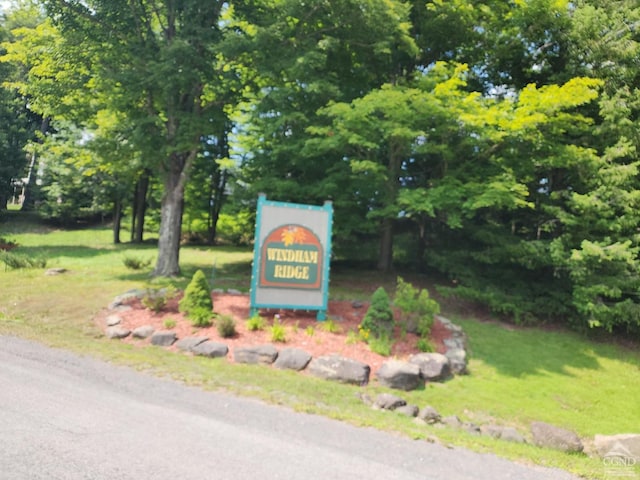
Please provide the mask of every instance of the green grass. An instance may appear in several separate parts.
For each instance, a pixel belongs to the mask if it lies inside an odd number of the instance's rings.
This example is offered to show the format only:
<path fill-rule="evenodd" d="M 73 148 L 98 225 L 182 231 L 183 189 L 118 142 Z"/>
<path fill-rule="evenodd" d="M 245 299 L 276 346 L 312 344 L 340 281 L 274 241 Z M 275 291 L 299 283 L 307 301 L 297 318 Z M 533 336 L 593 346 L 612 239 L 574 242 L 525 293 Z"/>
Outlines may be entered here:
<path fill-rule="evenodd" d="M 150 280 L 148 271 L 130 271 L 124 264 L 125 255 L 140 257 L 155 256 L 154 245 L 112 245 L 110 229 L 102 227 L 65 231 L 38 225 L 11 211 L 0 226 L 0 236 L 19 242 L 16 253 L 47 257 L 48 267 L 64 267 L 69 272 L 58 276 L 45 276 L 42 269 L 6 270 L 0 264 L 0 334 L 17 335 L 153 373 L 167 376 L 211 390 L 219 390 L 255 397 L 301 411 L 324 415 L 353 423 L 398 432 L 418 439 L 436 436 L 443 443 L 494 453 L 523 462 L 562 468 L 589 478 L 605 478 L 602 461 L 584 455 L 569 455 L 528 445 L 511 444 L 452 430 L 421 426 L 402 416 L 366 408 L 355 395 L 364 389 L 319 380 L 306 375 L 263 367 L 230 364 L 224 361 L 184 356 L 154 347 L 137 348 L 120 342 L 106 340 L 92 319 L 117 295 L 132 288 L 154 288 L 171 283 L 182 290 L 197 269 L 202 269 L 215 288 L 249 289 L 251 251 L 245 248 L 223 248 L 185 247 L 181 252 L 182 277 L 172 280 Z M 595 343 L 573 333 L 508 327 L 500 324 L 456 317 L 445 308 L 443 314 L 463 326 L 469 337 L 471 358 L 469 366 L 470 375 L 400 395 L 418 406 L 432 405 L 444 415 L 457 415 L 463 419 L 481 424 L 489 421 L 514 426 L 526 435 L 531 421 L 542 420 L 573 430 L 587 440 L 597 433 L 606 434 L 640 432 L 640 355 L 635 351 L 609 344 Z M 331 297 L 335 298 L 368 300 L 376 286 L 369 283 L 369 276 L 346 270 L 332 273 Z M 363 390 L 372 397 L 385 390 L 374 382 Z"/>

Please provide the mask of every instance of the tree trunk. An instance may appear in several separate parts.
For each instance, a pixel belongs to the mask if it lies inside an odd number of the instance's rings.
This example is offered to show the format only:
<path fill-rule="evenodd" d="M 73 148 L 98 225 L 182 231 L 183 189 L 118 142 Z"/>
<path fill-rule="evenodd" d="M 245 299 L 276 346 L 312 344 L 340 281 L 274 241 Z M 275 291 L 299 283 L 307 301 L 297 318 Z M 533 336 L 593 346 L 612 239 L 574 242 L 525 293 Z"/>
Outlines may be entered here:
<path fill-rule="evenodd" d="M 34 150 L 32 154 L 27 176 L 27 181 L 24 190 L 24 195 L 21 210 L 25 211 L 34 209 L 35 205 L 35 190 L 38 173 L 38 157 Z M 44 137 L 49 128 L 50 120 L 49 117 L 44 117 L 41 122 L 40 131 Z"/>
<path fill-rule="evenodd" d="M 161 205 L 161 214 L 157 261 L 152 276 L 174 277 L 180 274 L 179 258 L 183 209 L 184 205 L 184 191 L 186 179 L 186 174 L 196 154 L 197 150 L 186 153 L 175 153 L 171 155 L 169 171 L 165 175 L 163 195 Z"/>
<path fill-rule="evenodd" d="M 215 191 L 212 196 L 213 201 L 210 207 L 209 214 L 209 229 L 207 241 L 209 245 L 214 245 L 215 243 L 217 232 L 217 224 L 224 201 L 224 192 L 226 188 L 227 178 L 226 170 L 217 170 L 215 177 Z"/>
<path fill-rule="evenodd" d="M 114 203 L 114 207 L 113 230 L 113 240 L 114 244 L 120 244 L 120 236 L 122 213 L 122 203 L 120 198 L 116 198 Z"/>
<path fill-rule="evenodd" d="M 147 204 L 147 197 L 150 179 L 148 170 L 144 170 L 141 176 L 136 184 L 132 217 L 131 241 L 134 243 L 143 243 L 144 226 Z"/>
<path fill-rule="evenodd" d="M 379 255 L 377 268 L 381 271 L 386 272 L 391 271 L 393 262 L 393 231 L 394 221 L 390 218 L 385 218 L 382 222 L 381 228 L 380 245 Z"/>

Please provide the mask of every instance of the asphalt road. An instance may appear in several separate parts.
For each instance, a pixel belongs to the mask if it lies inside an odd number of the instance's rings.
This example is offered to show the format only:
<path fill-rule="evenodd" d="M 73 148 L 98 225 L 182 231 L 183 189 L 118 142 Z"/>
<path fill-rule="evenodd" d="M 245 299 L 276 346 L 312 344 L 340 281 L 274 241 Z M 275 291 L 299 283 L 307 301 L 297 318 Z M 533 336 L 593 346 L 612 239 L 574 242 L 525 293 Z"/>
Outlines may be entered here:
<path fill-rule="evenodd" d="M 206 479 L 296 480 L 371 479 L 443 479 L 450 480 L 473 479 L 561 480 L 574 478 L 564 472 L 520 465 L 496 457 L 405 438 L 371 429 L 359 428 L 321 417 L 299 413 L 251 400 L 201 390 L 19 339 L 0 336 L 0 480 L 149 479 L 153 480 Z"/>

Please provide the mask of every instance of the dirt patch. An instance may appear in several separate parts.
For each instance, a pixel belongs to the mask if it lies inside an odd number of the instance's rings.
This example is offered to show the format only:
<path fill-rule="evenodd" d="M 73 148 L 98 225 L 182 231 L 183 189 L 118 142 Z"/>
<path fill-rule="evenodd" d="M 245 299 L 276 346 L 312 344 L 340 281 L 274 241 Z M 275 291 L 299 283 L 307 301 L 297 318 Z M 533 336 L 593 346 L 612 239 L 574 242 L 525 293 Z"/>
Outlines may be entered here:
<path fill-rule="evenodd" d="M 235 319 L 237 334 L 232 338 L 221 338 L 214 326 L 203 328 L 194 327 L 178 310 L 178 299 L 170 300 L 162 312 L 156 313 L 144 307 L 139 300 L 133 300 L 129 304 L 133 309 L 117 313 L 122 318 L 121 327 L 131 330 L 144 325 L 150 325 L 157 330 L 166 330 L 167 321 L 175 321 L 175 326 L 170 328 L 181 338 L 192 336 L 205 336 L 211 340 L 225 343 L 233 353 L 235 347 L 272 343 L 279 348 L 294 347 L 305 350 L 314 357 L 332 354 L 337 354 L 369 364 L 373 374 L 388 358 L 406 359 L 411 355 L 419 352 L 417 346 L 418 336 L 408 333 L 403 335 L 397 328 L 391 357 L 385 357 L 371 351 L 367 343 L 360 341 L 354 341 L 353 337 L 368 307 L 367 303 L 359 306 L 350 301 L 330 301 L 328 307 L 328 316 L 338 327 L 339 331 L 335 333 L 326 331 L 326 322 L 317 322 L 315 312 L 286 310 L 261 310 L 260 315 L 265 318 L 267 325 L 271 325 L 276 314 L 280 316 L 280 321 L 286 328 L 286 343 L 273 343 L 266 329 L 261 331 L 248 331 L 246 321 L 249 317 L 250 304 L 249 295 L 213 294 L 214 312 L 220 315 L 230 315 Z M 433 326 L 431 340 L 437 351 L 442 353 L 446 350 L 442 341 L 449 336 L 449 331 L 436 321 Z M 149 341 L 129 337 L 123 341 L 136 345 L 147 345 Z M 232 361 L 232 353 L 226 359 Z"/>

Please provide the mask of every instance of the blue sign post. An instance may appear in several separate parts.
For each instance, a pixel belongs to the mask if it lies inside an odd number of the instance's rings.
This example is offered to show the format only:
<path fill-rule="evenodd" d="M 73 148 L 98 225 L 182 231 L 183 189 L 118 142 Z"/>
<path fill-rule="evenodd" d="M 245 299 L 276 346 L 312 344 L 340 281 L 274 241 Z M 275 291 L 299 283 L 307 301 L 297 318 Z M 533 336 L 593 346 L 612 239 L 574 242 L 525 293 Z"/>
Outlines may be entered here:
<path fill-rule="evenodd" d="M 251 315 L 257 314 L 259 308 L 273 308 L 303 310 L 317 310 L 317 320 L 325 320 L 328 306 L 329 269 L 330 264 L 333 211 L 332 203 L 328 201 L 322 206 L 317 206 L 271 201 L 267 200 L 265 195 L 261 194 L 258 199 L 250 298 Z"/>

